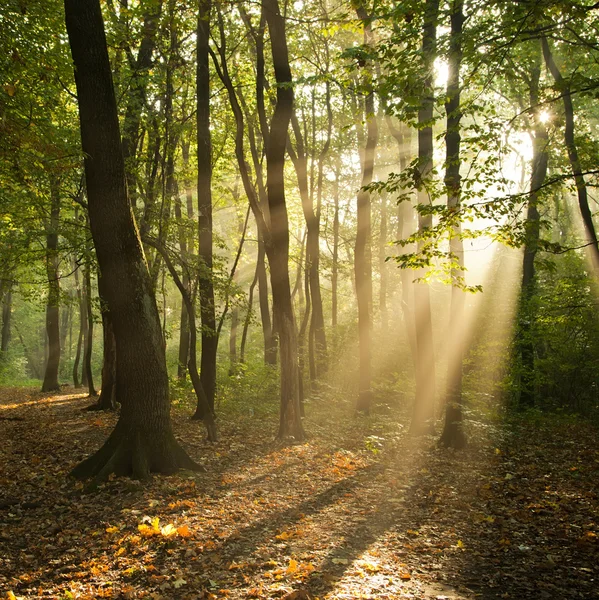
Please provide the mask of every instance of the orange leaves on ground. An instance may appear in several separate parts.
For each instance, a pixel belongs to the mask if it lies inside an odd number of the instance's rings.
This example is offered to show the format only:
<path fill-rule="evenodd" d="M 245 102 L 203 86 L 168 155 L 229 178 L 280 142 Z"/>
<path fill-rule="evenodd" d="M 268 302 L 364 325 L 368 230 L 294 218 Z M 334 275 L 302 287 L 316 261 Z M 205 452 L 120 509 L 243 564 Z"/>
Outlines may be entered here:
<path fill-rule="evenodd" d="M 168 538 L 177 536 L 183 538 L 187 538 L 191 536 L 191 531 L 187 525 L 176 527 L 171 523 L 165 525 L 161 527 L 160 522 L 158 517 L 156 517 L 150 521 L 150 524 L 144 523 L 140 523 L 138 526 L 138 530 L 143 537 L 147 537 L 160 536 Z"/>
<path fill-rule="evenodd" d="M 300 537 L 305 532 L 300 528 L 293 528 L 295 529 L 285 530 L 275 536 L 276 540 L 285 541 L 295 538 Z"/>

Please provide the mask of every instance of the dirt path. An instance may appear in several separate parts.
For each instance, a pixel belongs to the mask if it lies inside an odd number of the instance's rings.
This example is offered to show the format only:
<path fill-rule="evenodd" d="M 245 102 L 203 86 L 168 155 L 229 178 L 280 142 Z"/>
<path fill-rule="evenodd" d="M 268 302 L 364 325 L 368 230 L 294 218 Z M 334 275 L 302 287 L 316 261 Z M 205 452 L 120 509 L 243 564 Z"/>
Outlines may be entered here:
<path fill-rule="evenodd" d="M 203 431 L 182 412 L 174 411 L 175 430 L 193 457 L 206 465 L 206 473 L 159 477 L 143 484 L 128 480 L 112 480 L 92 493 L 68 477 L 69 469 L 102 442 L 114 424 L 116 416 L 81 411 L 89 401 L 72 390 L 53 397 L 7 388 L 0 390 L 0 597 L 47 598 L 149 598 L 156 599 L 247 598 L 329 599 L 338 598 L 489 599 L 598 598 L 599 585 L 599 526 L 598 507 L 599 455 L 596 431 L 586 425 L 521 425 L 511 431 L 472 423 L 470 447 L 460 454 L 437 449 L 432 438 L 414 444 L 393 415 L 355 420 L 348 405 L 332 403 L 310 406 L 306 427 L 312 437 L 304 444 L 283 448 L 272 441 L 272 425 L 256 417 L 222 417 L 220 443 L 207 445 Z"/>

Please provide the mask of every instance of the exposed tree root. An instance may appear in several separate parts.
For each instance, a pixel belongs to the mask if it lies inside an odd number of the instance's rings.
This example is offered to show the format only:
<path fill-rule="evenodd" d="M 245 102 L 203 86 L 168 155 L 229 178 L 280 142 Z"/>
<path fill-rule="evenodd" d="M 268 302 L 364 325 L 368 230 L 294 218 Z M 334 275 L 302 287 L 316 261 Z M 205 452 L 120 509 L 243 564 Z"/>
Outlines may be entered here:
<path fill-rule="evenodd" d="M 134 479 L 142 480 L 149 478 L 151 473 L 171 474 L 181 469 L 200 471 L 204 468 L 192 460 L 179 444 L 170 430 L 158 432 L 143 431 L 142 427 L 134 425 L 126 425 L 120 421 L 102 447 L 95 453 L 77 465 L 71 472 L 72 476 L 79 479 L 86 479 L 91 478 L 98 483 L 106 480 L 112 474 L 119 476 L 129 476 Z"/>

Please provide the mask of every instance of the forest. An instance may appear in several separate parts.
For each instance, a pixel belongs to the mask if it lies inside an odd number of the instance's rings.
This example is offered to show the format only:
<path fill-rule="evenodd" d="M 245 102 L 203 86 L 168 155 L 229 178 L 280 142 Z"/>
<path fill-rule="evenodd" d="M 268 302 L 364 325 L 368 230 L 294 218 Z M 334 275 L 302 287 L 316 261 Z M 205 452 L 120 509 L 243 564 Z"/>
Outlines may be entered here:
<path fill-rule="evenodd" d="M 596 599 L 599 577 L 599 243 L 596 232 L 599 175 L 599 4 L 587 0 L 62 0 L 3 0 L 0 9 L 0 596 L 7 598 L 285 599 Z"/>

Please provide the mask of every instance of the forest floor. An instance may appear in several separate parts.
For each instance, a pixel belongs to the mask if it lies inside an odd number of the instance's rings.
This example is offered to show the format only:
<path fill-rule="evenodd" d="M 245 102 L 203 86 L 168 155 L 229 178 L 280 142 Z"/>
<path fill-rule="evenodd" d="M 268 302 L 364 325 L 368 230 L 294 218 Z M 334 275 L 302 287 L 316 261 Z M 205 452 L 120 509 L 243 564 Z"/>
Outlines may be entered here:
<path fill-rule="evenodd" d="M 0 598 L 118 598 L 187 599 L 284 598 L 288 600 L 373 598 L 452 599 L 570 599 L 599 597 L 599 438 L 594 427 L 564 419 L 525 419 L 492 425 L 470 420 L 468 449 L 459 452 L 437 449 L 434 437 L 412 440 L 393 413 L 354 418 L 348 401 L 322 399 L 309 404 L 305 427 L 310 436 L 305 443 L 283 447 L 273 440 L 274 421 L 255 415 L 225 415 L 219 419 L 220 442 L 208 444 L 200 424 L 188 420 L 189 411 L 173 409 L 175 432 L 191 455 L 206 467 L 206 472 L 154 477 L 149 483 L 116 478 L 91 491 L 67 475 L 80 458 L 98 448 L 115 423 L 116 415 L 82 411 L 90 401 L 71 388 L 52 396 L 16 388 L 0 389 Z"/>

